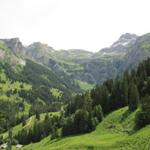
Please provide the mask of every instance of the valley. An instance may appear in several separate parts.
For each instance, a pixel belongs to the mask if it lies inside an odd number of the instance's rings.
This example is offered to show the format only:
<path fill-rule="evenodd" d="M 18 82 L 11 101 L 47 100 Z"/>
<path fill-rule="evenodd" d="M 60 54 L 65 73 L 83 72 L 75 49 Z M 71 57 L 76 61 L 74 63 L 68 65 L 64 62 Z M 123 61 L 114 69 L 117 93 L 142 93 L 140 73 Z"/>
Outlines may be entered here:
<path fill-rule="evenodd" d="M 0 39 L 0 145 L 7 143 L 8 150 L 17 150 L 16 145 L 21 144 L 23 150 L 100 150 L 149 150 L 150 144 L 149 140 L 150 136 L 150 108 L 150 57 L 150 33 L 139 36 L 133 34 L 127 33 L 120 36 L 118 40 L 109 47 L 102 49 L 95 53 L 80 49 L 60 50 L 56 50 L 46 44 L 36 42 L 28 46 L 24 46 L 18 38 L 6 39 Z"/>

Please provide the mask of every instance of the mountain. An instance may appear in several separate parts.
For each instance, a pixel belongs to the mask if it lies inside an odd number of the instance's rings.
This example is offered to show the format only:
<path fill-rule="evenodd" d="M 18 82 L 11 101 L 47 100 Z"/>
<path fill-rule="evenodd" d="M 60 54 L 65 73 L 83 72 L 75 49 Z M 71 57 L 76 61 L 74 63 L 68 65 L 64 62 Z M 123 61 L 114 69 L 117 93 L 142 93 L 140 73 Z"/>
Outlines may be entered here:
<path fill-rule="evenodd" d="M 11 54 L 17 58 L 12 60 L 21 60 L 28 59 L 33 61 L 44 66 L 49 69 L 62 80 L 67 84 L 75 90 L 73 87 L 76 85 L 83 89 L 91 88 L 95 84 L 101 83 L 108 79 L 117 77 L 120 73 L 128 69 L 134 68 L 134 66 L 137 66 L 139 62 L 145 59 L 150 56 L 149 52 L 150 46 L 149 47 L 150 37 L 148 33 L 142 36 L 138 36 L 134 34 L 126 33 L 118 37 L 120 38 L 109 47 L 101 49 L 99 52 L 94 53 L 84 50 L 80 49 L 60 50 L 56 50 L 46 44 L 40 43 L 41 42 L 36 42 L 28 46 L 23 46 L 18 38 L 1 40 L 12 50 Z"/>
<path fill-rule="evenodd" d="M 17 37 L 12 39 L 1 39 L 0 42 L 0 135 L 8 130 L 8 128 L 16 125 L 24 121 L 32 115 L 49 112 L 57 111 L 61 109 L 62 105 L 68 101 L 72 96 L 72 95 L 77 93 L 82 92 L 79 86 L 75 85 L 71 80 L 62 78 L 57 74 L 50 68 L 34 61 L 32 59 L 28 59 L 25 54 L 26 50 L 26 46 L 25 48 Z M 0 145 L 2 141 L 2 136 L 0 136 Z"/>
<path fill-rule="evenodd" d="M 117 76 L 122 72 L 127 69 L 131 69 L 134 65 L 145 59 L 149 56 L 149 41 L 150 39 L 148 34 L 142 36 L 138 36 L 134 34 L 126 33 L 118 37 L 120 38 L 109 47 L 101 49 L 99 52 L 94 53 L 84 50 L 80 49 L 60 50 L 56 50 L 46 44 L 40 43 L 41 42 L 36 42 L 26 47 L 22 45 L 18 38 L 11 39 L 7 39 L 3 40 L 10 49 L 12 49 L 13 53 L 20 58 L 24 58 L 29 59 L 42 65 L 43 65 L 51 70 L 64 81 L 69 84 L 81 86 L 83 85 L 87 85 L 90 87 L 95 84 L 104 82 L 106 80 L 111 78 L 115 78 Z M 85 86 L 82 88 L 86 88 Z"/>
<path fill-rule="evenodd" d="M 14 53 L 18 55 L 24 52 L 25 47 L 24 47 L 19 39 L 20 38 L 14 38 L 10 39 L 1 39 L 1 41 L 2 41 L 6 44 L 8 48 L 12 50 Z"/>
<path fill-rule="evenodd" d="M 47 45 L 39 42 L 34 43 L 26 47 L 24 52 L 25 56 L 29 59 L 31 59 L 43 65 L 44 65 L 52 70 L 64 80 L 69 80 L 75 83 L 80 85 L 84 83 L 85 84 L 86 83 L 90 85 L 94 84 L 101 83 L 107 79 L 111 78 L 115 78 L 118 74 L 119 72 L 120 64 L 122 64 L 122 61 L 127 53 L 129 53 L 130 49 L 131 46 L 134 45 L 138 37 L 138 36 L 134 34 L 127 33 L 122 35 L 119 39 L 108 48 L 105 48 L 96 53 L 94 53 L 84 50 L 77 49 L 63 50 L 58 51 Z"/>
<path fill-rule="evenodd" d="M 101 83 L 108 79 L 113 78 L 117 76 L 126 69 L 130 69 L 137 65 L 141 61 L 145 59 L 149 56 L 149 41 L 150 39 L 148 34 L 142 36 L 138 36 L 134 34 L 126 33 L 118 37 L 120 38 L 109 47 L 101 49 L 99 52 L 94 53 L 84 50 L 80 49 L 60 50 L 56 50 L 46 44 L 40 43 L 41 42 L 36 42 L 26 47 L 22 45 L 18 38 L 11 39 L 7 39 L 3 40 L 6 44 L 14 53 L 14 55 L 18 56 L 21 58 L 29 59 L 44 66 L 48 68 L 58 76 L 65 82 L 71 85 L 76 85 L 82 87 L 83 89 L 87 87 L 92 87 L 94 84 Z"/>
<path fill-rule="evenodd" d="M 24 67 L 25 63 L 25 62 L 22 58 L 17 56 L 17 52 L 16 52 L 13 50 L 19 51 L 21 51 L 19 50 L 23 48 L 17 45 L 17 47 L 15 42 L 14 41 L 13 43 L 14 39 L 8 40 L 2 40 L 1 38 L 0 43 L 0 62 L 6 63 L 4 62 L 6 62 L 12 65 L 12 66 L 17 65 L 23 65 Z M 11 41 L 11 44 L 10 44 L 6 42 Z M 12 48 L 12 49 L 10 48 L 11 46 Z"/>
<path fill-rule="evenodd" d="M 44 140 L 42 134 L 46 132 L 46 125 L 43 131 L 44 124 L 42 118 L 38 127 L 37 125 L 38 119 L 35 123 L 33 131 L 27 132 L 31 127 L 30 125 L 26 126 L 22 130 L 21 134 L 18 134 L 17 138 L 21 144 L 27 144 L 24 149 L 38 149 L 40 150 L 44 148 L 49 150 L 70 149 L 74 150 L 79 149 L 85 149 L 120 150 L 124 149 L 135 150 L 149 150 L 150 143 L 148 139 L 150 138 L 149 131 L 150 133 L 150 97 L 149 93 L 150 81 L 150 73 L 149 69 L 150 65 L 150 58 L 149 58 L 141 63 L 140 64 L 137 70 L 131 71 L 131 73 L 126 73 L 119 79 L 105 81 L 102 85 L 98 85 L 93 89 L 82 94 L 78 95 L 67 104 L 64 109 L 64 112 L 60 118 L 55 120 L 55 125 L 51 119 L 44 121 L 49 123 L 54 130 L 50 130 L 50 136 L 45 135 Z M 36 136 L 31 136 L 34 132 Z M 58 111 L 56 115 L 60 115 Z M 33 124 L 30 120 L 29 124 Z M 26 132 L 24 131 L 26 127 Z"/>
<path fill-rule="evenodd" d="M 74 92 L 77 92 L 81 90 L 69 80 L 68 79 L 64 80 L 51 69 L 32 60 L 25 57 L 26 47 L 24 47 L 18 38 L 15 38 L 11 39 L 1 39 L 0 42 L 0 58 L 1 56 L 0 62 L 0 66 L 3 70 L 8 78 L 13 81 L 18 81 L 27 83 L 31 85 L 32 85 L 32 95 L 34 92 L 35 98 L 33 95 L 31 96 L 34 97 L 34 101 L 39 98 L 43 101 L 47 103 L 48 102 L 52 102 L 58 100 L 52 92 L 54 89 L 62 93 L 62 98 L 65 99 Z M 34 45 L 38 45 L 37 43 Z"/>
<path fill-rule="evenodd" d="M 100 50 L 100 54 L 101 52 L 108 53 L 116 53 L 114 52 L 119 53 L 126 53 L 128 52 L 128 48 L 133 45 L 134 45 L 138 37 L 137 35 L 128 33 L 124 33 L 126 34 L 121 35 L 119 39 L 108 48 L 103 48 L 105 49 Z"/>
<path fill-rule="evenodd" d="M 137 38 L 136 43 L 129 47 L 129 51 L 124 58 L 123 65 L 122 63 L 123 68 L 128 69 L 130 69 L 136 67 L 139 63 L 140 62 L 143 60 L 148 59 L 146 58 L 150 57 L 150 34 L 148 34 L 150 33 L 146 34 Z"/>
<path fill-rule="evenodd" d="M 57 111 L 61 109 L 62 105 L 68 101 L 72 95 L 81 91 L 82 90 L 68 79 L 63 79 L 51 69 L 32 60 L 33 59 L 29 59 L 25 56 L 26 46 L 25 48 L 17 37 L 12 39 L 1 39 L 0 42 L 0 134 L 4 132 L 8 129 L 8 126 L 14 126 L 19 123 L 21 123 L 26 117 L 26 119 L 32 115 L 47 112 Z M 0 137 L 0 144 L 1 142 L 1 135 Z"/>
<path fill-rule="evenodd" d="M 124 148 L 135 149 L 129 146 L 138 140 L 136 148 L 139 148 L 139 143 L 147 144 L 148 136 L 149 127 L 144 127 L 150 122 L 149 111 L 149 100 L 150 102 L 149 91 L 150 83 L 149 78 L 150 74 L 149 70 L 150 60 L 146 58 L 150 56 L 150 34 L 146 34 L 138 37 L 134 34 L 125 33 L 118 40 L 109 47 L 103 49 L 96 53 L 89 52 L 81 49 L 77 49 L 63 50 L 59 51 L 45 44 L 38 42 L 32 44 L 28 46 L 24 46 L 18 38 L 0 40 L 0 128 L 0 143 L 9 142 L 13 141 L 14 143 L 18 142 L 25 145 L 27 144 L 41 141 L 40 143 L 27 145 L 26 149 L 41 149 L 43 148 L 54 149 L 58 148 L 67 149 L 95 149 L 99 148 L 108 149 L 115 149 Z M 136 130 L 143 127 L 146 138 L 141 132 Z M 131 70 L 132 68 L 136 70 L 123 74 L 124 70 Z M 73 137 L 74 134 L 82 134 L 84 133 L 88 134 Z M 113 79 L 122 74 L 122 78 Z M 92 88 L 92 90 L 84 92 L 83 90 Z M 93 88 L 91 87 L 98 83 L 102 83 Z M 61 136 L 62 140 L 55 140 Z M 71 137 L 62 138 L 71 134 Z M 103 143 L 98 143 L 100 138 Z M 50 135 L 51 139 L 45 138 Z M 86 143 L 82 139 L 86 138 Z M 45 146 L 39 147 L 44 143 Z M 111 112 L 118 109 L 119 111 Z M 136 67 L 140 63 L 139 68 Z M 95 141 L 91 141 L 94 137 Z M 70 141 L 66 148 L 68 141 Z M 146 61 L 140 62 L 146 59 Z M 92 133 L 87 133 L 93 131 Z"/>

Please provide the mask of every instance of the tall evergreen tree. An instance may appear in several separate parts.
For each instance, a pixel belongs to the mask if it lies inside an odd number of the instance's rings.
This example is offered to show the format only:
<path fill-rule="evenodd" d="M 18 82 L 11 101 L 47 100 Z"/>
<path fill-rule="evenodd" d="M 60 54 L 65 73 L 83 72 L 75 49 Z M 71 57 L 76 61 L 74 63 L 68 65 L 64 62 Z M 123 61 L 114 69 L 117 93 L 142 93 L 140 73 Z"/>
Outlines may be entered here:
<path fill-rule="evenodd" d="M 100 105 L 96 105 L 94 108 L 93 113 L 95 118 L 96 117 L 97 118 L 99 122 L 101 122 L 103 118 L 103 114 L 102 107 Z"/>
<path fill-rule="evenodd" d="M 140 128 L 150 123 L 150 96 L 148 95 L 143 98 L 142 99 L 141 106 L 141 110 L 137 115 L 137 126 Z"/>
<path fill-rule="evenodd" d="M 40 120 L 40 115 L 38 111 L 36 111 L 35 116 L 37 120 Z"/>
<path fill-rule="evenodd" d="M 131 111 L 135 111 L 133 110 L 137 109 L 139 102 L 139 94 L 137 86 L 132 82 L 130 85 L 129 90 L 129 110 Z"/>

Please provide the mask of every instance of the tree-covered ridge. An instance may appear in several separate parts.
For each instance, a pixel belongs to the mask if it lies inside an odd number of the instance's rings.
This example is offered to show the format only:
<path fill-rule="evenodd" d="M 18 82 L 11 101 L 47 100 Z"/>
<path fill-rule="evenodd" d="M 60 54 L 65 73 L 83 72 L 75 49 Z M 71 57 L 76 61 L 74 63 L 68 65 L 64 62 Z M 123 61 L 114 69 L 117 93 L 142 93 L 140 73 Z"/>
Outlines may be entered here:
<path fill-rule="evenodd" d="M 95 130 L 97 125 L 104 120 L 107 115 L 113 111 L 123 107 L 128 106 L 126 112 L 123 117 L 121 121 L 122 121 L 131 114 L 134 113 L 134 120 L 132 120 L 132 125 L 131 129 L 127 129 L 123 131 L 127 134 L 131 134 L 136 131 L 140 128 L 150 123 L 150 111 L 149 107 L 150 101 L 149 94 L 149 83 L 150 70 L 149 72 L 150 64 L 150 58 L 141 63 L 137 69 L 130 72 L 125 72 L 123 76 L 116 79 L 109 80 L 105 82 L 101 85 L 98 85 L 93 89 L 82 94 L 79 94 L 72 98 L 66 105 L 62 107 L 61 111 L 61 115 L 59 119 L 59 126 L 57 121 L 55 122 L 57 125 L 52 127 L 53 126 L 48 123 L 47 125 L 52 128 L 48 135 L 53 134 L 53 138 L 56 138 L 70 135 L 87 133 Z M 122 130 L 117 127 L 111 124 L 107 127 L 111 129 Z M 39 132 L 43 132 L 42 127 L 37 127 Z M 25 136 L 24 131 L 20 133 L 21 137 Z M 30 139 L 26 144 L 31 142 L 34 139 Z M 29 136 L 29 132 L 28 132 L 26 136 Z M 123 125 L 121 128 L 124 128 Z M 38 114 L 37 115 L 38 118 Z"/>
<path fill-rule="evenodd" d="M 56 88 L 61 91 L 62 91 L 62 101 L 67 99 L 68 95 L 71 95 L 72 92 L 79 92 L 81 91 L 79 87 L 80 86 L 75 85 L 69 78 L 65 78 L 61 77 L 64 76 L 59 74 L 54 70 L 56 69 L 46 67 L 35 62 L 30 60 L 31 59 L 25 59 L 27 58 L 24 54 L 26 49 L 22 44 L 18 38 L 14 38 L 12 39 L 0 39 L 0 64 L 0 68 L 4 70 L 8 77 L 12 80 L 24 82 L 31 84 L 34 88 L 33 87 L 32 94 L 37 96 L 36 97 L 32 99 L 36 99 L 39 98 L 44 101 L 50 101 L 48 102 L 56 101 L 58 98 L 50 92 L 51 87 L 52 88 Z"/>
<path fill-rule="evenodd" d="M 125 72 L 123 76 L 121 78 L 109 80 L 104 82 L 102 85 L 98 85 L 92 90 L 91 91 L 81 95 L 77 95 L 74 99 L 70 101 L 68 105 L 66 106 L 64 115 L 66 119 L 63 125 L 63 129 L 62 131 L 63 135 L 82 133 L 88 132 L 94 129 L 95 129 L 96 126 L 98 122 L 102 121 L 103 115 L 104 113 L 104 116 L 113 111 L 114 110 L 127 106 L 129 106 L 129 110 L 130 112 L 135 111 L 139 106 L 139 112 L 138 110 L 136 124 L 135 128 L 143 127 L 145 125 L 150 123 L 150 114 L 149 116 L 150 110 L 150 100 L 149 96 L 150 94 L 149 90 L 150 84 L 149 80 L 150 74 L 150 58 L 146 59 L 148 60 L 142 62 L 137 69 L 138 70 L 133 70 L 130 72 Z"/>
<path fill-rule="evenodd" d="M 75 87 L 73 87 L 70 83 L 66 82 L 50 70 L 43 66 L 32 61 L 28 60 L 26 60 L 26 64 L 19 72 L 15 72 L 13 68 L 8 64 L 5 64 L 1 66 L 5 71 L 9 78 L 15 81 L 16 80 L 23 82 L 25 82 L 31 84 L 33 87 L 30 95 L 33 95 L 30 97 L 28 97 L 28 100 L 32 102 L 36 101 L 38 97 L 39 98 L 45 102 L 49 102 L 52 103 L 52 102 L 57 100 L 58 99 L 57 96 L 54 95 L 49 91 L 53 88 L 55 88 L 61 91 L 62 91 L 61 101 L 66 100 L 71 94 L 74 90 L 76 92 L 80 91 L 79 88 Z"/>
<path fill-rule="evenodd" d="M 24 115 L 28 115 L 29 110 L 31 106 L 27 101 L 20 93 L 23 91 L 27 93 L 29 93 L 32 89 L 32 85 L 22 82 L 17 81 L 13 81 L 7 77 L 7 76 L 4 71 L 5 70 L 1 70 L 0 73 L 0 123 L 0 133 L 8 129 L 8 123 L 10 123 L 10 126 L 13 126 L 20 122 L 21 122 L 22 118 Z M 10 122 L 9 118 L 10 119 L 12 120 Z M 8 115 L 12 115 L 12 119 L 11 116 Z"/>
<path fill-rule="evenodd" d="M 63 102 L 67 101 L 68 97 L 71 96 L 72 91 L 71 86 L 69 89 L 69 85 L 62 80 L 57 76 L 50 70 L 40 65 L 29 60 L 26 60 L 26 65 L 22 67 L 20 66 L 16 66 L 12 67 L 9 63 L 0 63 L 0 108 L 1 106 L 0 113 L 0 134 L 11 128 L 21 122 L 23 122 L 30 117 L 30 116 L 35 114 L 38 115 L 41 113 L 46 112 L 56 111 L 59 110 Z M 55 89 L 55 91 L 53 90 L 51 89 Z"/>

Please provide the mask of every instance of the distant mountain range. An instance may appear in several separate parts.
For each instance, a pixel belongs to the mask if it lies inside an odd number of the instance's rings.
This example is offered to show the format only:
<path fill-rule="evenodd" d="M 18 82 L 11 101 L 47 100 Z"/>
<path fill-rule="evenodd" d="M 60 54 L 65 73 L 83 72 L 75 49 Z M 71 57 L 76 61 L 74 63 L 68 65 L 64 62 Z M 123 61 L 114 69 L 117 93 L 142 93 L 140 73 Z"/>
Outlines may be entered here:
<path fill-rule="evenodd" d="M 138 36 L 134 34 L 127 33 L 120 36 L 120 38 L 109 47 L 101 49 L 99 52 L 94 53 L 84 50 L 78 49 L 62 50 L 58 51 L 47 45 L 39 42 L 36 42 L 28 46 L 23 46 L 18 38 L 8 39 L 1 39 L 0 42 L 1 45 L 8 45 L 6 46 L 13 51 L 6 52 L 10 54 L 8 54 L 0 49 L 0 58 L 5 60 L 10 60 L 10 59 L 4 59 L 11 56 L 11 61 L 15 63 L 25 64 L 25 59 L 29 59 L 44 66 L 48 68 L 61 79 L 68 82 L 73 85 L 77 85 L 83 83 L 94 85 L 94 84 L 101 83 L 107 79 L 114 78 L 119 74 L 125 70 L 130 69 L 134 67 L 141 61 L 145 59 L 150 56 L 150 34 L 146 34 L 142 36 Z"/>

